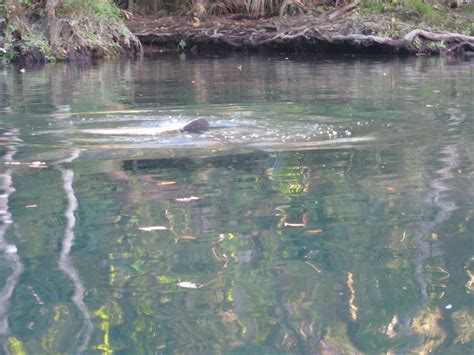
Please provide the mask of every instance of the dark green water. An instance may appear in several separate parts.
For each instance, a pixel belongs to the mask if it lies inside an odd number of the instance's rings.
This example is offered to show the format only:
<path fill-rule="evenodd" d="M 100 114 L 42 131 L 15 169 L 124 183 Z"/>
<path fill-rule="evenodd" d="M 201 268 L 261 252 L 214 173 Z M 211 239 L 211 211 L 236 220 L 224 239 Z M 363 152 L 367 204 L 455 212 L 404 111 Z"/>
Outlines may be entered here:
<path fill-rule="evenodd" d="M 167 353 L 234 353 L 239 354 L 312 353 L 330 354 L 427 353 L 465 354 L 473 351 L 474 341 L 474 63 L 447 59 L 373 60 L 331 60 L 235 56 L 227 58 L 165 58 L 135 62 L 107 63 L 95 66 L 58 64 L 20 73 L 16 67 L 0 68 L 0 338 L 5 353 L 20 354 L 93 353 L 144 354 Z M 209 117 L 211 131 L 194 135 L 177 134 L 151 135 L 96 133 L 106 129 L 173 127 L 199 116 Z"/>

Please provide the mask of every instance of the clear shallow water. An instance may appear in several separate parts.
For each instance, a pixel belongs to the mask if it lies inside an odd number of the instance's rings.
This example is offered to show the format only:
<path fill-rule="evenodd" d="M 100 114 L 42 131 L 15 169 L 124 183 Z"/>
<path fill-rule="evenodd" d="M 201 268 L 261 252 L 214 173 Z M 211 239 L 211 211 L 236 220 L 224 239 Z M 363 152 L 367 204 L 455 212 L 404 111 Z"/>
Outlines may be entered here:
<path fill-rule="evenodd" d="M 0 72 L 1 187 L 0 204 L 0 335 L 5 351 L 35 353 L 353 353 L 412 352 L 467 353 L 473 349 L 474 244 L 473 239 L 474 220 L 473 63 L 447 60 L 328 60 L 234 56 L 226 58 L 172 58 L 82 66 L 55 65 L 21 73 L 10 66 Z M 95 134 L 91 130 L 170 127 L 200 116 L 208 117 L 213 129 L 200 135 Z"/>

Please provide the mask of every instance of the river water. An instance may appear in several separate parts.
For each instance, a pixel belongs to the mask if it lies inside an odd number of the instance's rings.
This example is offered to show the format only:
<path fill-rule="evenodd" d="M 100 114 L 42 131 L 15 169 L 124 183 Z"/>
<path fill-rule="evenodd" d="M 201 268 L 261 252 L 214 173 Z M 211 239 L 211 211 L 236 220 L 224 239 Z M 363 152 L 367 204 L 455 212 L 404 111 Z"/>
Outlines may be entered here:
<path fill-rule="evenodd" d="M 4 353 L 20 354 L 85 353 L 155 354 L 159 353 L 316 353 L 326 354 L 434 352 L 460 355 L 474 350 L 474 319 L 474 63 L 447 59 L 342 59 L 241 56 L 222 57 L 172 57 L 96 64 L 56 64 L 21 72 L 11 65 L 0 70 L 0 339 Z M 211 130 L 191 135 L 173 131 L 186 121 L 207 116 Z"/>

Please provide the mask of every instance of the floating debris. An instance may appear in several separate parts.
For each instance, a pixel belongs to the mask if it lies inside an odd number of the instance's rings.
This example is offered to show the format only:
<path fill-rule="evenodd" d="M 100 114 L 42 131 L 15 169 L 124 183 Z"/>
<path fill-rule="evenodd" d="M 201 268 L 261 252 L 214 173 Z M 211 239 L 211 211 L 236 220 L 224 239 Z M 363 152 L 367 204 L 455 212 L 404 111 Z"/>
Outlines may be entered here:
<path fill-rule="evenodd" d="M 396 328 L 399 322 L 397 315 L 394 315 L 392 319 L 388 325 L 387 326 L 385 334 L 390 338 L 395 338 L 398 334 L 396 330 Z"/>
<path fill-rule="evenodd" d="M 180 240 L 197 240 L 197 237 L 192 236 L 188 235 L 183 235 L 185 236 L 178 236 L 177 239 Z"/>
<path fill-rule="evenodd" d="M 48 167 L 45 162 L 39 161 L 35 161 L 33 162 L 28 164 L 29 167 L 33 168 L 37 168 L 41 169 L 42 168 L 46 168 Z"/>
<path fill-rule="evenodd" d="M 321 270 L 315 266 L 315 265 L 308 261 L 305 261 L 306 264 L 313 268 L 316 272 L 321 273 Z"/>
<path fill-rule="evenodd" d="M 285 222 L 284 225 L 286 227 L 304 227 L 307 225 L 304 223 L 289 223 Z"/>
<path fill-rule="evenodd" d="M 176 201 L 181 202 L 188 202 L 200 200 L 202 199 L 199 197 L 193 196 L 189 196 L 191 197 L 181 198 L 177 198 Z"/>
<path fill-rule="evenodd" d="M 9 161 L 3 163 L 6 165 L 17 166 L 23 165 L 27 165 L 28 167 L 35 168 L 46 168 L 48 167 L 46 163 L 41 161 L 35 161 L 30 163 L 12 162 L 7 162 Z"/>
<path fill-rule="evenodd" d="M 151 231 L 166 230 L 170 229 L 164 226 L 150 226 L 148 227 L 139 227 L 139 230 L 144 231 L 150 232 Z"/>
<path fill-rule="evenodd" d="M 190 282 L 184 281 L 185 282 L 180 282 L 176 285 L 182 288 L 195 289 L 197 289 L 203 287 L 203 285 L 198 284 Z"/>

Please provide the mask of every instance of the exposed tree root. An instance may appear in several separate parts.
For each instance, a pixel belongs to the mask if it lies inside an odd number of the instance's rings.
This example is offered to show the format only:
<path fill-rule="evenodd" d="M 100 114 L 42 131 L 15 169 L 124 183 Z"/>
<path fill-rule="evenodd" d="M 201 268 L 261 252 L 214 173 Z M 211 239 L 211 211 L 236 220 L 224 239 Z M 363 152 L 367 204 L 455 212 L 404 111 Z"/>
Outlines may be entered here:
<path fill-rule="evenodd" d="M 260 24 L 256 22 L 250 25 L 246 22 L 242 25 L 224 25 L 220 23 L 207 26 L 195 27 L 189 24 L 183 24 L 164 26 L 151 30 L 136 31 L 135 34 L 145 46 L 149 46 L 163 50 L 194 50 L 198 51 L 213 50 L 237 50 L 241 51 L 274 50 L 293 52 L 336 52 L 424 55 L 468 55 L 474 51 L 474 37 L 453 33 L 435 33 L 417 29 L 410 32 L 402 38 L 393 38 L 370 35 L 352 34 L 342 34 L 328 26 L 305 25 L 296 27 L 267 23 Z"/>

